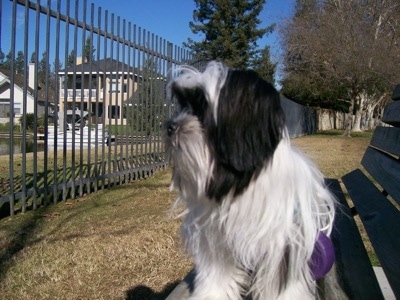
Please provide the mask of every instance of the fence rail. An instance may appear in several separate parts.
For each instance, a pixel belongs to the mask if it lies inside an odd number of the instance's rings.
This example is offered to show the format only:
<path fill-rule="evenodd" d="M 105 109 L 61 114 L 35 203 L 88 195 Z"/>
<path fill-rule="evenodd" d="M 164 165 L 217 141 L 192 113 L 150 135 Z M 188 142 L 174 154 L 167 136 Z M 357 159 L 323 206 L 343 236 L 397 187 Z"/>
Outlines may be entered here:
<path fill-rule="evenodd" d="M 168 71 L 176 65 L 193 62 L 193 57 L 189 52 L 115 15 L 92 4 L 88 8 L 87 1 L 47 1 L 45 5 L 39 1 L 15 0 L 1 2 L 3 13 L 7 5 L 12 12 L 12 25 L 2 30 L 10 30 L 10 64 L 0 68 L 0 82 L 8 82 L 7 86 L 0 91 L 3 107 L 10 110 L 7 114 L 9 153 L 0 156 L 1 173 L 0 182 L 0 217 L 77 197 L 116 185 L 147 177 L 164 168 L 167 164 L 161 139 L 162 123 L 174 107 L 165 101 L 165 86 L 169 75 Z M 21 153 L 14 153 L 14 143 L 20 141 Z M 29 142 L 33 146 L 31 151 L 27 151 Z"/>

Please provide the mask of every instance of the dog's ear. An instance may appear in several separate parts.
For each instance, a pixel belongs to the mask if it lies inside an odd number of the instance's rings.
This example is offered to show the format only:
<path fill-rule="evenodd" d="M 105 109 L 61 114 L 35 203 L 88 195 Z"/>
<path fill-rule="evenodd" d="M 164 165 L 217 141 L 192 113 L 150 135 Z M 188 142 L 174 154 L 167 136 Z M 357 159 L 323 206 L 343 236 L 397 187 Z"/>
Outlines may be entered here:
<path fill-rule="evenodd" d="M 218 107 L 217 143 L 216 144 L 218 156 L 221 163 L 239 172 L 253 170 L 260 166 L 272 156 L 277 146 L 281 139 L 284 125 L 284 113 L 280 105 L 280 98 L 278 93 L 272 85 L 261 78 L 258 74 L 253 71 L 238 71 L 234 70 L 229 72 L 225 84 L 220 92 Z"/>
<path fill-rule="evenodd" d="M 183 87 L 176 83 L 173 83 L 171 87 L 172 96 L 178 101 L 181 110 L 185 110 L 198 117 L 200 121 L 203 121 L 205 112 L 206 112 L 208 107 L 208 103 L 205 97 L 205 94 L 202 88 L 197 86 L 191 87 Z"/>
<path fill-rule="evenodd" d="M 217 163 L 214 172 L 214 178 L 209 187 L 209 195 L 218 199 L 231 188 L 235 186 L 235 194 L 240 193 L 248 184 L 253 176 L 263 168 L 265 164 L 272 156 L 281 139 L 284 128 L 284 113 L 280 105 L 280 98 L 278 93 L 272 85 L 260 78 L 258 74 L 252 71 L 245 71 L 231 70 L 219 95 L 217 121 L 217 125 L 214 131 L 214 144 Z M 223 178 L 219 178 L 223 172 Z"/>

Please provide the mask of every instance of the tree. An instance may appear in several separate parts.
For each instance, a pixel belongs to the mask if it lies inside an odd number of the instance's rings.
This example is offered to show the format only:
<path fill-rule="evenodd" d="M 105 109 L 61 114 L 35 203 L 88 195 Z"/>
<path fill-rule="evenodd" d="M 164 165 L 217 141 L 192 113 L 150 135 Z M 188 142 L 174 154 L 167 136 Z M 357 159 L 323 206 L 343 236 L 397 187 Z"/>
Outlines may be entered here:
<path fill-rule="evenodd" d="M 11 58 L 12 56 L 11 49 L 8 54 L 5 57 L 5 59 L 3 59 L 2 67 L 6 69 L 10 69 L 11 67 Z"/>
<path fill-rule="evenodd" d="M 42 84 L 46 84 L 46 79 L 48 79 L 47 76 L 50 76 L 51 71 L 51 67 L 48 60 L 47 53 L 45 50 L 42 54 L 42 57 L 38 64 L 38 69 L 37 74 L 38 78 L 38 82 Z"/>
<path fill-rule="evenodd" d="M 18 51 L 17 56 L 15 60 L 15 65 L 14 63 L 16 73 L 18 74 L 22 74 L 26 67 L 25 64 L 24 54 L 23 51 Z"/>
<path fill-rule="evenodd" d="M 247 0 L 195 0 L 196 9 L 193 12 L 193 20 L 188 24 L 194 34 L 204 33 L 204 39 L 199 42 L 189 39 L 184 45 L 193 51 L 199 59 L 214 59 L 222 61 L 232 67 L 242 68 L 246 68 L 250 66 L 252 61 L 259 52 L 257 41 L 265 35 L 273 31 L 273 25 L 266 28 L 258 28 L 261 22 L 258 17 L 265 3 L 265 0 L 255 0 L 251 1 Z"/>
<path fill-rule="evenodd" d="M 399 66 L 400 58 L 398 54 L 399 34 L 397 30 L 400 20 L 400 4 L 394 0 L 328 0 L 324 1 L 308 0 L 297 0 L 295 17 L 283 28 L 281 34 L 285 51 L 285 78 L 282 83 L 284 94 L 298 101 L 320 105 L 327 104 L 347 110 L 348 114 L 349 127 L 356 131 L 361 129 L 361 119 L 370 117 L 376 109 L 383 105 L 396 80 L 395 76 L 396 72 L 395 66 Z"/>
<path fill-rule="evenodd" d="M 265 48 L 261 50 L 261 52 L 257 55 L 252 63 L 252 69 L 259 73 L 260 76 L 265 80 L 266 80 L 272 84 L 275 85 L 275 81 L 274 76 L 276 71 L 277 63 L 273 63 L 271 60 L 270 52 L 270 48 L 269 46 L 265 46 Z"/>
<path fill-rule="evenodd" d="M 139 85 L 133 96 L 128 101 L 126 108 L 126 116 L 129 126 L 136 131 L 144 133 L 149 136 L 153 133 L 158 131 L 164 121 L 164 101 L 163 103 L 165 87 L 165 77 L 158 72 L 158 67 L 155 60 L 152 58 L 147 58 L 143 65 L 140 74 L 140 80 Z"/>
<path fill-rule="evenodd" d="M 71 67 L 74 66 L 74 65 L 76 61 L 76 56 L 74 48 L 69 54 L 67 60 L 67 67 Z"/>
<path fill-rule="evenodd" d="M 36 63 L 36 52 L 34 52 L 36 51 L 32 52 L 31 57 L 29 62 L 32 63 Z"/>
<path fill-rule="evenodd" d="M 5 56 L 5 55 L 1 50 L 0 48 L 0 67 L 3 67 Z"/>
<path fill-rule="evenodd" d="M 96 49 L 94 49 L 91 38 L 89 37 L 88 37 L 85 42 L 85 44 L 83 50 L 83 56 L 85 60 L 85 62 L 89 62 L 95 60 L 95 53 Z"/>

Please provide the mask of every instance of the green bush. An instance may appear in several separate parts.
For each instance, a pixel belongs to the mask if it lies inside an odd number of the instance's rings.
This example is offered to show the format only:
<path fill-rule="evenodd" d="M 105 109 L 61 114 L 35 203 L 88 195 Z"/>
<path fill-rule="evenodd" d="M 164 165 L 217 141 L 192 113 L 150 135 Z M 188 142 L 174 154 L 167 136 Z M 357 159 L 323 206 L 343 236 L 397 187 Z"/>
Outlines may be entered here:
<path fill-rule="evenodd" d="M 7 123 L 3 123 L 5 124 L 0 123 L 0 132 L 7 133 L 9 133 L 10 129 L 10 124 L 9 122 Z M 14 124 L 14 127 L 13 131 L 15 132 L 19 132 L 20 128 L 19 124 Z"/>
<path fill-rule="evenodd" d="M 34 113 L 27 113 L 25 116 L 25 130 L 33 130 L 34 128 L 34 123 L 35 117 Z M 21 123 L 21 127 L 23 130 L 22 126 L 23 124 L 23 120 L 24 116 L 21 116 L 19 119 L 20 125 Z"/>

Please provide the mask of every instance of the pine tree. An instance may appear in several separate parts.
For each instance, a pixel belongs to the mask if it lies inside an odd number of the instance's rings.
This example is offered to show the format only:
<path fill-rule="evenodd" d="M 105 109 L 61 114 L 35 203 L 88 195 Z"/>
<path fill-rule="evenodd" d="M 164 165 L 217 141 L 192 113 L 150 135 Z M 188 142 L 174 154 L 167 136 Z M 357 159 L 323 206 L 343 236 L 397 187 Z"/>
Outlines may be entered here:
<path fill-rule="evenodd" d="M 257 40 L 273 30 L 273 25 L 266 28 L 258 28 L 261 22 L 258 17 L 265 3 L 265 0 L 195 0 L 196 9 L 193 12 L 193 21 L 188 24 L 194 34 L 204 33 L 204 39 L 198 43 L 191 39 L 184 45 L 193 51 L 199 59 L 214 59 L 222 61 L 232 67 L 245 68 L 249 67 L 258 52 Z"/>
<path fill-rule="evenodd" d="M 164 105 L 163 98 L 163 93 L 165 89 L 165 82 L 162 75 L 158 71 L 157 62 L 152 58 L 147 58 L 142 67 L 140 76 L 141 80 L 137 90 L 133 96 L 128 102 L 128 106 L 126 108 L 126 116 L 129 124 L 133 129 L 142 134 L 146 134 L 148 136 L 160 129 L 160 126 L 164 120 L 163 105 Z"/>
<path fill-rule="evenodd" d="M 17 56 L 15 60 L 15 70 L 17 74 L 22 74 L 25 68 L 25 62 L 24 55 L 23 51 L 18 51 Z"/>
<path fill-rule="evenodd" d="M 95 59 L 95 53 L 96 49 L 93 48 L 92 42 L 90 37 L 88 37 L 85 42 L 84 48 L 83 51 L 84 52 L 83 55 L 86 63 L 87 62 L 94 61 Z"/>
<path fill-rule="evenodd" d="M 270 48 L 269 46 L 265 46 L 265 48 L 260 51 L 259 56 L 258 54 L 252 63 L 252 68 L 265 80 L 269 82 L 274 85 L 275 81 L 274 77 L 277 65 L 277 63 L 272 62 L 271 59 Z"/>
<path fill-rule="evenodd" d="M 39 61 L 38 66 L 38 71 L 37 75 L 38 77 L 38 82 L 41 84 L 46 84 L 46 76 L 50 76 L 49 75 L 51 71 L 51 67 L 48 61 L 47 54 L 47 53 L 45 50 L 42 54 L 42 59 Z"/>
<path fill-rule="evenodd" d="M 36 51 L 32 52 L 31 57 L 29 63 L 36 63 L 36 52 L 34 52 Z"/>
<path fill-rule="evenodd" d="M 0 67 L 3 67 L 5 56 L 5 55 L 1 50 L 0 48 Z"/>
<path fill-rule="evenodd" d="M 6 69 L 10 69 L 11 67 L 11 60 L 12 56 L 11 49 L 7 55 L 6 54 L 4 61 L 3 59 L 2 67 Z"/>
<path fill-rule="evenodd" d="M 71 51 L 68 56 L 67 61 L 67 67 L 71 67 L 74 66 L 76 59 L 75 50 L 71 50 Z"/>

